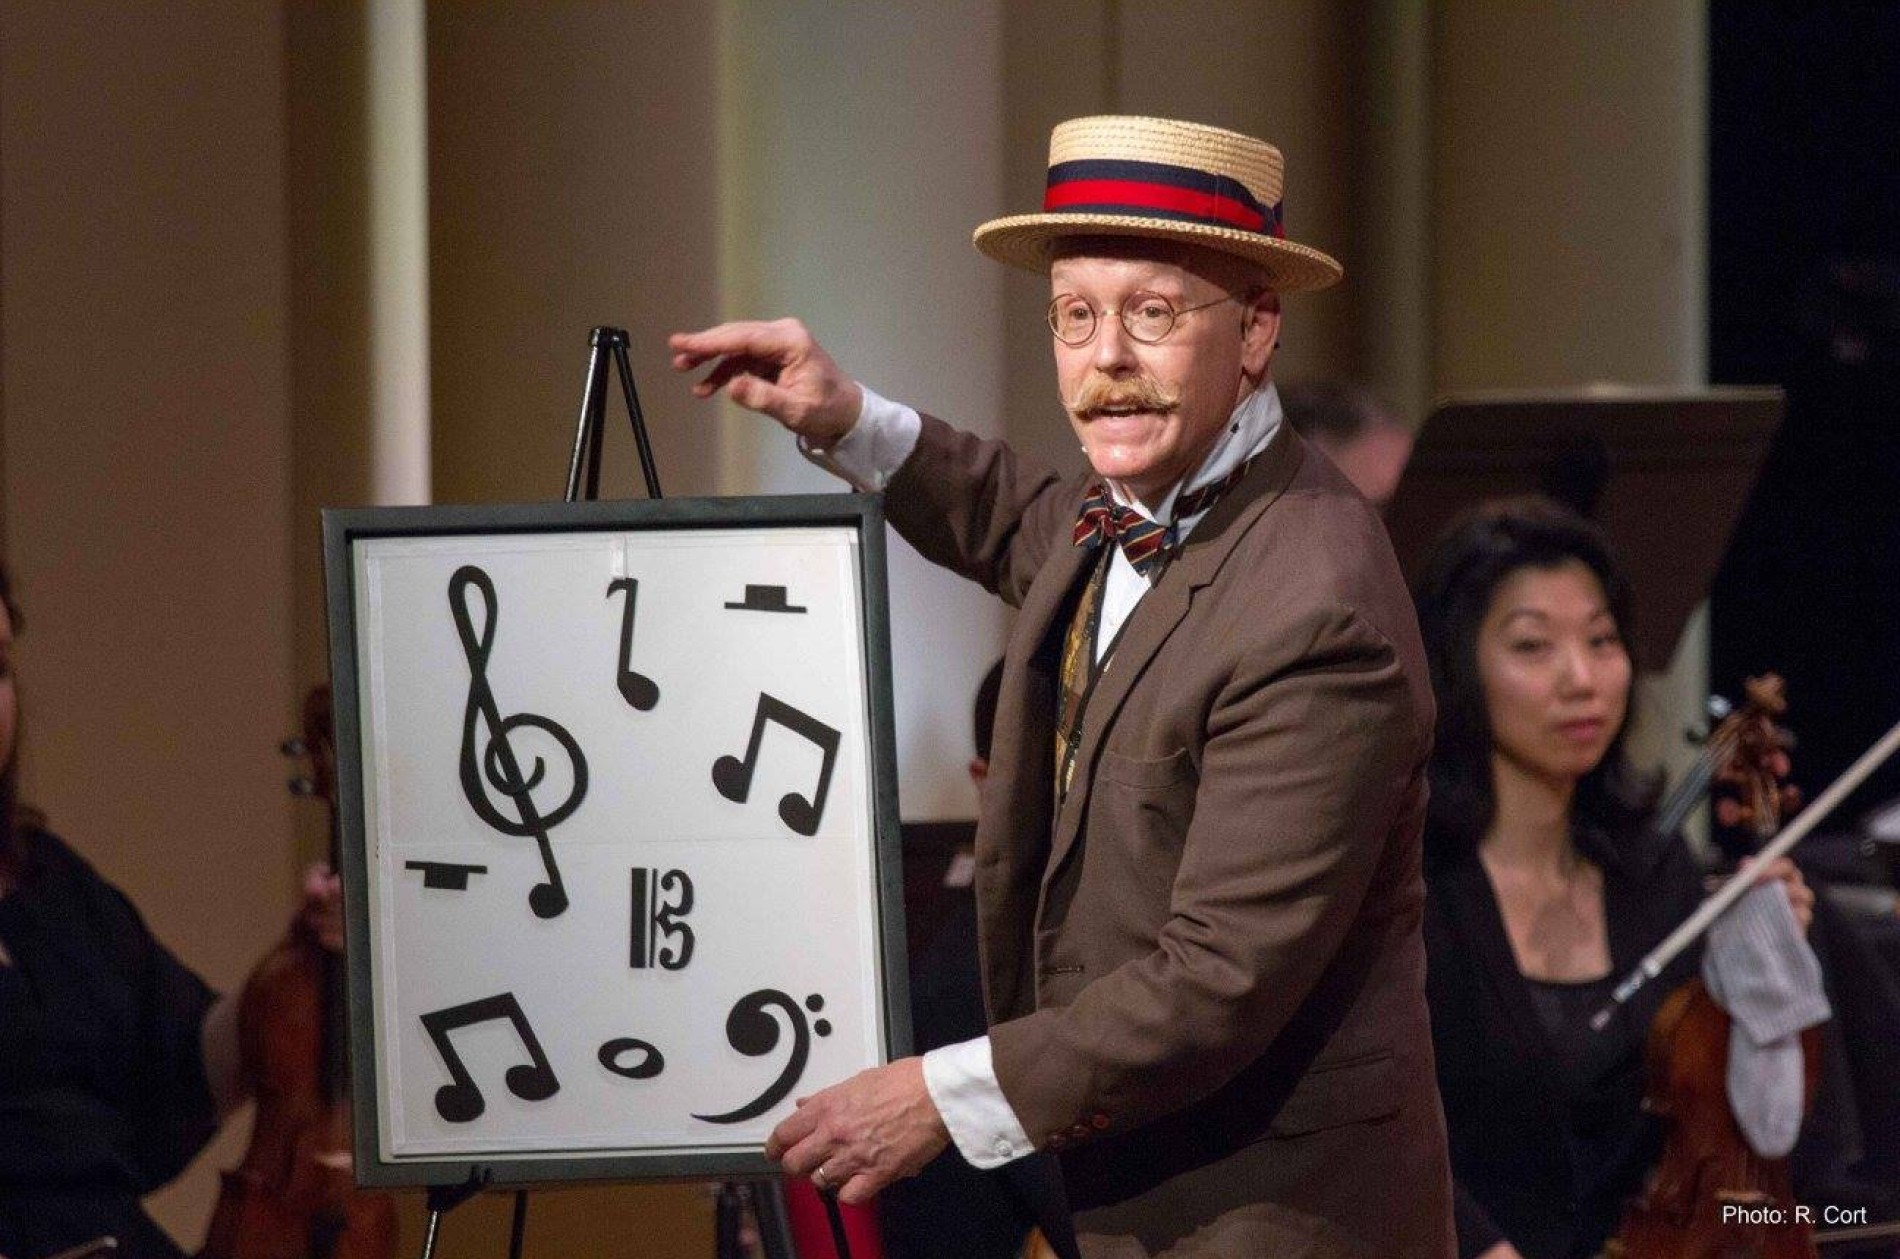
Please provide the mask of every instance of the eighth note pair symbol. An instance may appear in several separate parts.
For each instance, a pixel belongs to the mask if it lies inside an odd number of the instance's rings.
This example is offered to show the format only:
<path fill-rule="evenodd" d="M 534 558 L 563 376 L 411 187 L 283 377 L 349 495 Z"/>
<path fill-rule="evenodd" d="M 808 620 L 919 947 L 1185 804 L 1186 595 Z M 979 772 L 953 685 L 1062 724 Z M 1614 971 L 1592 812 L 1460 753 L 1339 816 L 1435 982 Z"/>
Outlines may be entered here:
<path fill-rule="evenodd" d="M 724 798 L 741 804 L 747 800 L 759 758 L 765 724 L 775 722 L 815 744 L 823 754 L 818 783 L 809 798 L 790 791 L 781 798 L 778 811 L 783 822 L 796 833 L 809 837 L 815 835 L 820 825 L 834 770 L 841 732 L 814 717 L 773 696 L 761 692 L 744 757 L 721 756 L 712 767 L 712 781 Z"/>

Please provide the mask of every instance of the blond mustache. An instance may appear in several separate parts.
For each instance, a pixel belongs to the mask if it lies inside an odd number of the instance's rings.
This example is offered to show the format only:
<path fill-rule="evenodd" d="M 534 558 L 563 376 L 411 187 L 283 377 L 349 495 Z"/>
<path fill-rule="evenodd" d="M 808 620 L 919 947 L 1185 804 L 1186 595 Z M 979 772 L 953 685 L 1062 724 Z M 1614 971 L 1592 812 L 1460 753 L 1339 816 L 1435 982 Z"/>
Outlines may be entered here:
<path fill-rule="evenodd" d="M 1171 413 L 1180 406 L 1180 394 L 1167 390 L 1150 378 L 1120 379 L 1097 375 L 1086 380 L 1073 398 L 1065 402 L 1066 409 L 1078 416 L 1109 408 L 1126 408 L 1155 413 Z"/>

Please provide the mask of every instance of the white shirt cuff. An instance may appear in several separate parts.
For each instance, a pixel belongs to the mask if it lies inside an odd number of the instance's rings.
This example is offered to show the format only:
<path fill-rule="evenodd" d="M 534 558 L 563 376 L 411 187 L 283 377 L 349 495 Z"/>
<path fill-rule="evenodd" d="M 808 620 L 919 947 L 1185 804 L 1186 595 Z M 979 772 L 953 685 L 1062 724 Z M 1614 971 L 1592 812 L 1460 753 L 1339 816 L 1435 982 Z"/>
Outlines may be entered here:
<path fill-rule="evenodd" d="M 930 1051 L 923 1056 L 923 1073 L 926 1087 L 960 1153 L 972 1166 L 982 1170 L 999 1166 L 1032 1153 L 1034 1146 L 1003 1094 L 994 1074 L 991 1043 L 986 1036 Z"/>
<path fill-rule="evenodd" d="M 921 418 L 915 409 L 890 401 L 860 384 L 862 399 L 860 413 L 853 427 L 828 448 L 813 447 L 800 437 L 797 446 L 808 460 L 845 480 L 861 492 L 881 492 L 915 448 L 921 431 Z"/>

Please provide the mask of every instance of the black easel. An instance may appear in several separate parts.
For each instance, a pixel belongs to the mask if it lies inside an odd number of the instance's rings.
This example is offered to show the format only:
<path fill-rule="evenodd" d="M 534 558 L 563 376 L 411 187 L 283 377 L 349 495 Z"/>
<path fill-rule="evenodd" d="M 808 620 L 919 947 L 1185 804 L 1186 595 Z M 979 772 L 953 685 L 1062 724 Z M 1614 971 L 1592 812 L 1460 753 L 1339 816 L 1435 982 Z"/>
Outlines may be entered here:
<path fill-rule="evenodd" d="M 607 395 L 607 377 L 610 361 L 625 399 L 648 497 L 656 500 L 663 497 L 628 358 L 629 335 L 625 329 L 602 326 L 592 329 L 587 373 L 566 483 L 564 502 L 598 500 Z M 783 1196 L 776 1178 L 747 1181 L 725 1180 L 717 1186 L 715 1202 L 715 1259 L 747 1259 L 739 1238 L 747 1209 L 754 1215 L 765 1259 L 796 1259 Z M 429 1187 L 427 1197 L 429 1216 L 421 1259 L 432 1259 L 441 1216 L 487 1187 L 492 1172 L 481 1168 L 460 1185 Z M 521 1259 L 526 1217 L 527 1190 L 515 1190 L 508 1259 Z M 835 1193 L 823 1194 L 838 1259 L 851 1258 Z"/>
<path fill-rule="evenodd" d="M 602 326 L 594 328 L 590 336 L 591 354 L 566 485 L 565 502 L 598 500 L 606 403 L 606 379 L 610 357 L 626 401 L 648 497 L 656 500 L 663 497 L 642 411 L 638 401 L 628 358 L 629 334 L 623 329 Z M 583 468 L 586 475 L 585 494 L 581 493 Z"/>

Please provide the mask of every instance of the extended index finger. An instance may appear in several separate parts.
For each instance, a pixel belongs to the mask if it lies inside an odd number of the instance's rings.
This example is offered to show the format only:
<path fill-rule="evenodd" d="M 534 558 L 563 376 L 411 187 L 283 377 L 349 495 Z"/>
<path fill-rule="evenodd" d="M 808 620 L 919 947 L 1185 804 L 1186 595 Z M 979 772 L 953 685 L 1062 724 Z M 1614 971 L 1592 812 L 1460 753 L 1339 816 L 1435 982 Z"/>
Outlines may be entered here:
<path fill-rule="evenodd" d="M 794 348 L 794 332 L 785 321 L 732 321 L 698 331 L 671 334 L 668 339 L 669 348 L 673 351 L 673 366 L 678 370 L 689 370 L 713 358 L 730 355 L 782 358 Z"/>
<path fill-rule="evenodd" d="M 767 1157 L 776 1161 L 783 1157 L 784 1153 L 804 1140 L 817 1127 L 817 1117 L 813 1110 L 801 1106 L 776 1126 L 768 1138 L 765 1149 Z"/>

